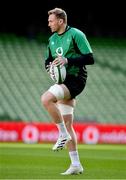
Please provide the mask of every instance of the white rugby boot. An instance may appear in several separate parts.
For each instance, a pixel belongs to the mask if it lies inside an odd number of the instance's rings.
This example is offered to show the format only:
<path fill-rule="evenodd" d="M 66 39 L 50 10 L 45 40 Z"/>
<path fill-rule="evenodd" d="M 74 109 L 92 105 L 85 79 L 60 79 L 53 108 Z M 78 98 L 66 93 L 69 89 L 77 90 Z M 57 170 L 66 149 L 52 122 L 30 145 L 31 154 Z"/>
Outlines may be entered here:
<path fill-rule="evenodd" d="M 82 174 L 84 170 L 82 166 L 83 165 L 73 166 L 75 165 L 70 165 L 70 167 L 63 173 L 60 174 L 63 175 L 75 175 Z"/>
<path fill-rule="evenodd" d="M 57 141 L 55 145 L 53 146 L 52 150 L 57 151 L 64 148 L 68 141 L 69 142 L 71 139 L 71 137 L 68 133 L 67 136 L 60 136 Z"/>

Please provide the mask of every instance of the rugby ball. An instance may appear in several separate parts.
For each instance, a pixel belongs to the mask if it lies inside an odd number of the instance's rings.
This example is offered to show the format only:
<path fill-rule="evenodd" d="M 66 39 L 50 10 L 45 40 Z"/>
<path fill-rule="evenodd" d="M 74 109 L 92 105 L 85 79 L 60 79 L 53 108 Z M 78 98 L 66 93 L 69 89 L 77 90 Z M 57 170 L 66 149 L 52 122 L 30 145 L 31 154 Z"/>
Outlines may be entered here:
<path fill-rule="evenodd" d="M 64 66 L 59 66 L 61 65 L 57 66 L 52 64 L 50 67 L 50 73 L 49 73 L 51 78 L 54 82 L 58 84 L 62 84 L 64 81 L 66 77 L 66 67 Z"/>

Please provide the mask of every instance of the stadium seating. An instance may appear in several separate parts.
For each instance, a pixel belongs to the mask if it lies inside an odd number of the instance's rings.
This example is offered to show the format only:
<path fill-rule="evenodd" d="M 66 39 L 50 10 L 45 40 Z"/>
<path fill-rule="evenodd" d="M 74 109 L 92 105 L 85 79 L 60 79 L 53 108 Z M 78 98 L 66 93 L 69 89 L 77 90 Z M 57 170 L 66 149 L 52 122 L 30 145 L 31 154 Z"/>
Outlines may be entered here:
<path fill-rule="evenodd" d="M 25 37 L 19 37 L 15 35 L 11 34 L 9 35 L 5 34 L 1 34 L 0 37 L 0 101 L 0 120 L 33 121 L 51 121 L 50 117 L 41 104 L 40 99 L 41 94 L 53 83 L 46 72 L 44 68 L 44 59 L 46 51 L 46 44 L 38 39 L 29 39 Z M 126 39 L 117 39 L 89 38 L 93 50 L 95 59 L 95 64 L 92 66 L 87 66 L 88 72 L 88 76 L 87 85 L 84 91 L 77 98 L 77 103 L 74 117 L 76 121 L 88 122 L 117 123 L 125 123 L 126 115 Z"/>

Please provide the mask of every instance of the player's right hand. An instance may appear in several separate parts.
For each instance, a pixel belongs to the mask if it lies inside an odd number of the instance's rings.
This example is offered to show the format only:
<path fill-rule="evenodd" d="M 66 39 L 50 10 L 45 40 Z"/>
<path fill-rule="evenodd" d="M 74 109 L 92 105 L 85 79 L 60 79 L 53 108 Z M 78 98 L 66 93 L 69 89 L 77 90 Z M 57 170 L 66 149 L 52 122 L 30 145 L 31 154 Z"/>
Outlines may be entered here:
<path fill-rule="evenodd" d="M 49 64 L 49 65 L 46 66 L 46 70 L 49 75 L 50 73 L 50 67 L 52 63 L 51 61 Z"/>

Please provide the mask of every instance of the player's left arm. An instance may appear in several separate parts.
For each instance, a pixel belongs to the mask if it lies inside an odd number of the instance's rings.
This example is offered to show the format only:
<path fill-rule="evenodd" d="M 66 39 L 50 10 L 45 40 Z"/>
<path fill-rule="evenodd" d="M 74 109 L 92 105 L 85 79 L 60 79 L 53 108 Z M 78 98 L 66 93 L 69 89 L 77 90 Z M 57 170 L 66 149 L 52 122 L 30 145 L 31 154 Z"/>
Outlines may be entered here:
<path fill-rule="evenodd" d="M 80 31 L 80 32 L 75 34 L 73 38 L 73 41 L 74 47 L 76 50 L 77 54 L 80 54 L 80 56 L 75 58 L 67 58 L 68 62 L 68 64 L 81 66 L 85 65 L 89 65 L 94 64 L 94 61 L 93 52 L 89 43 L 89 42 L 86 37 L 85 34 Z"/>

